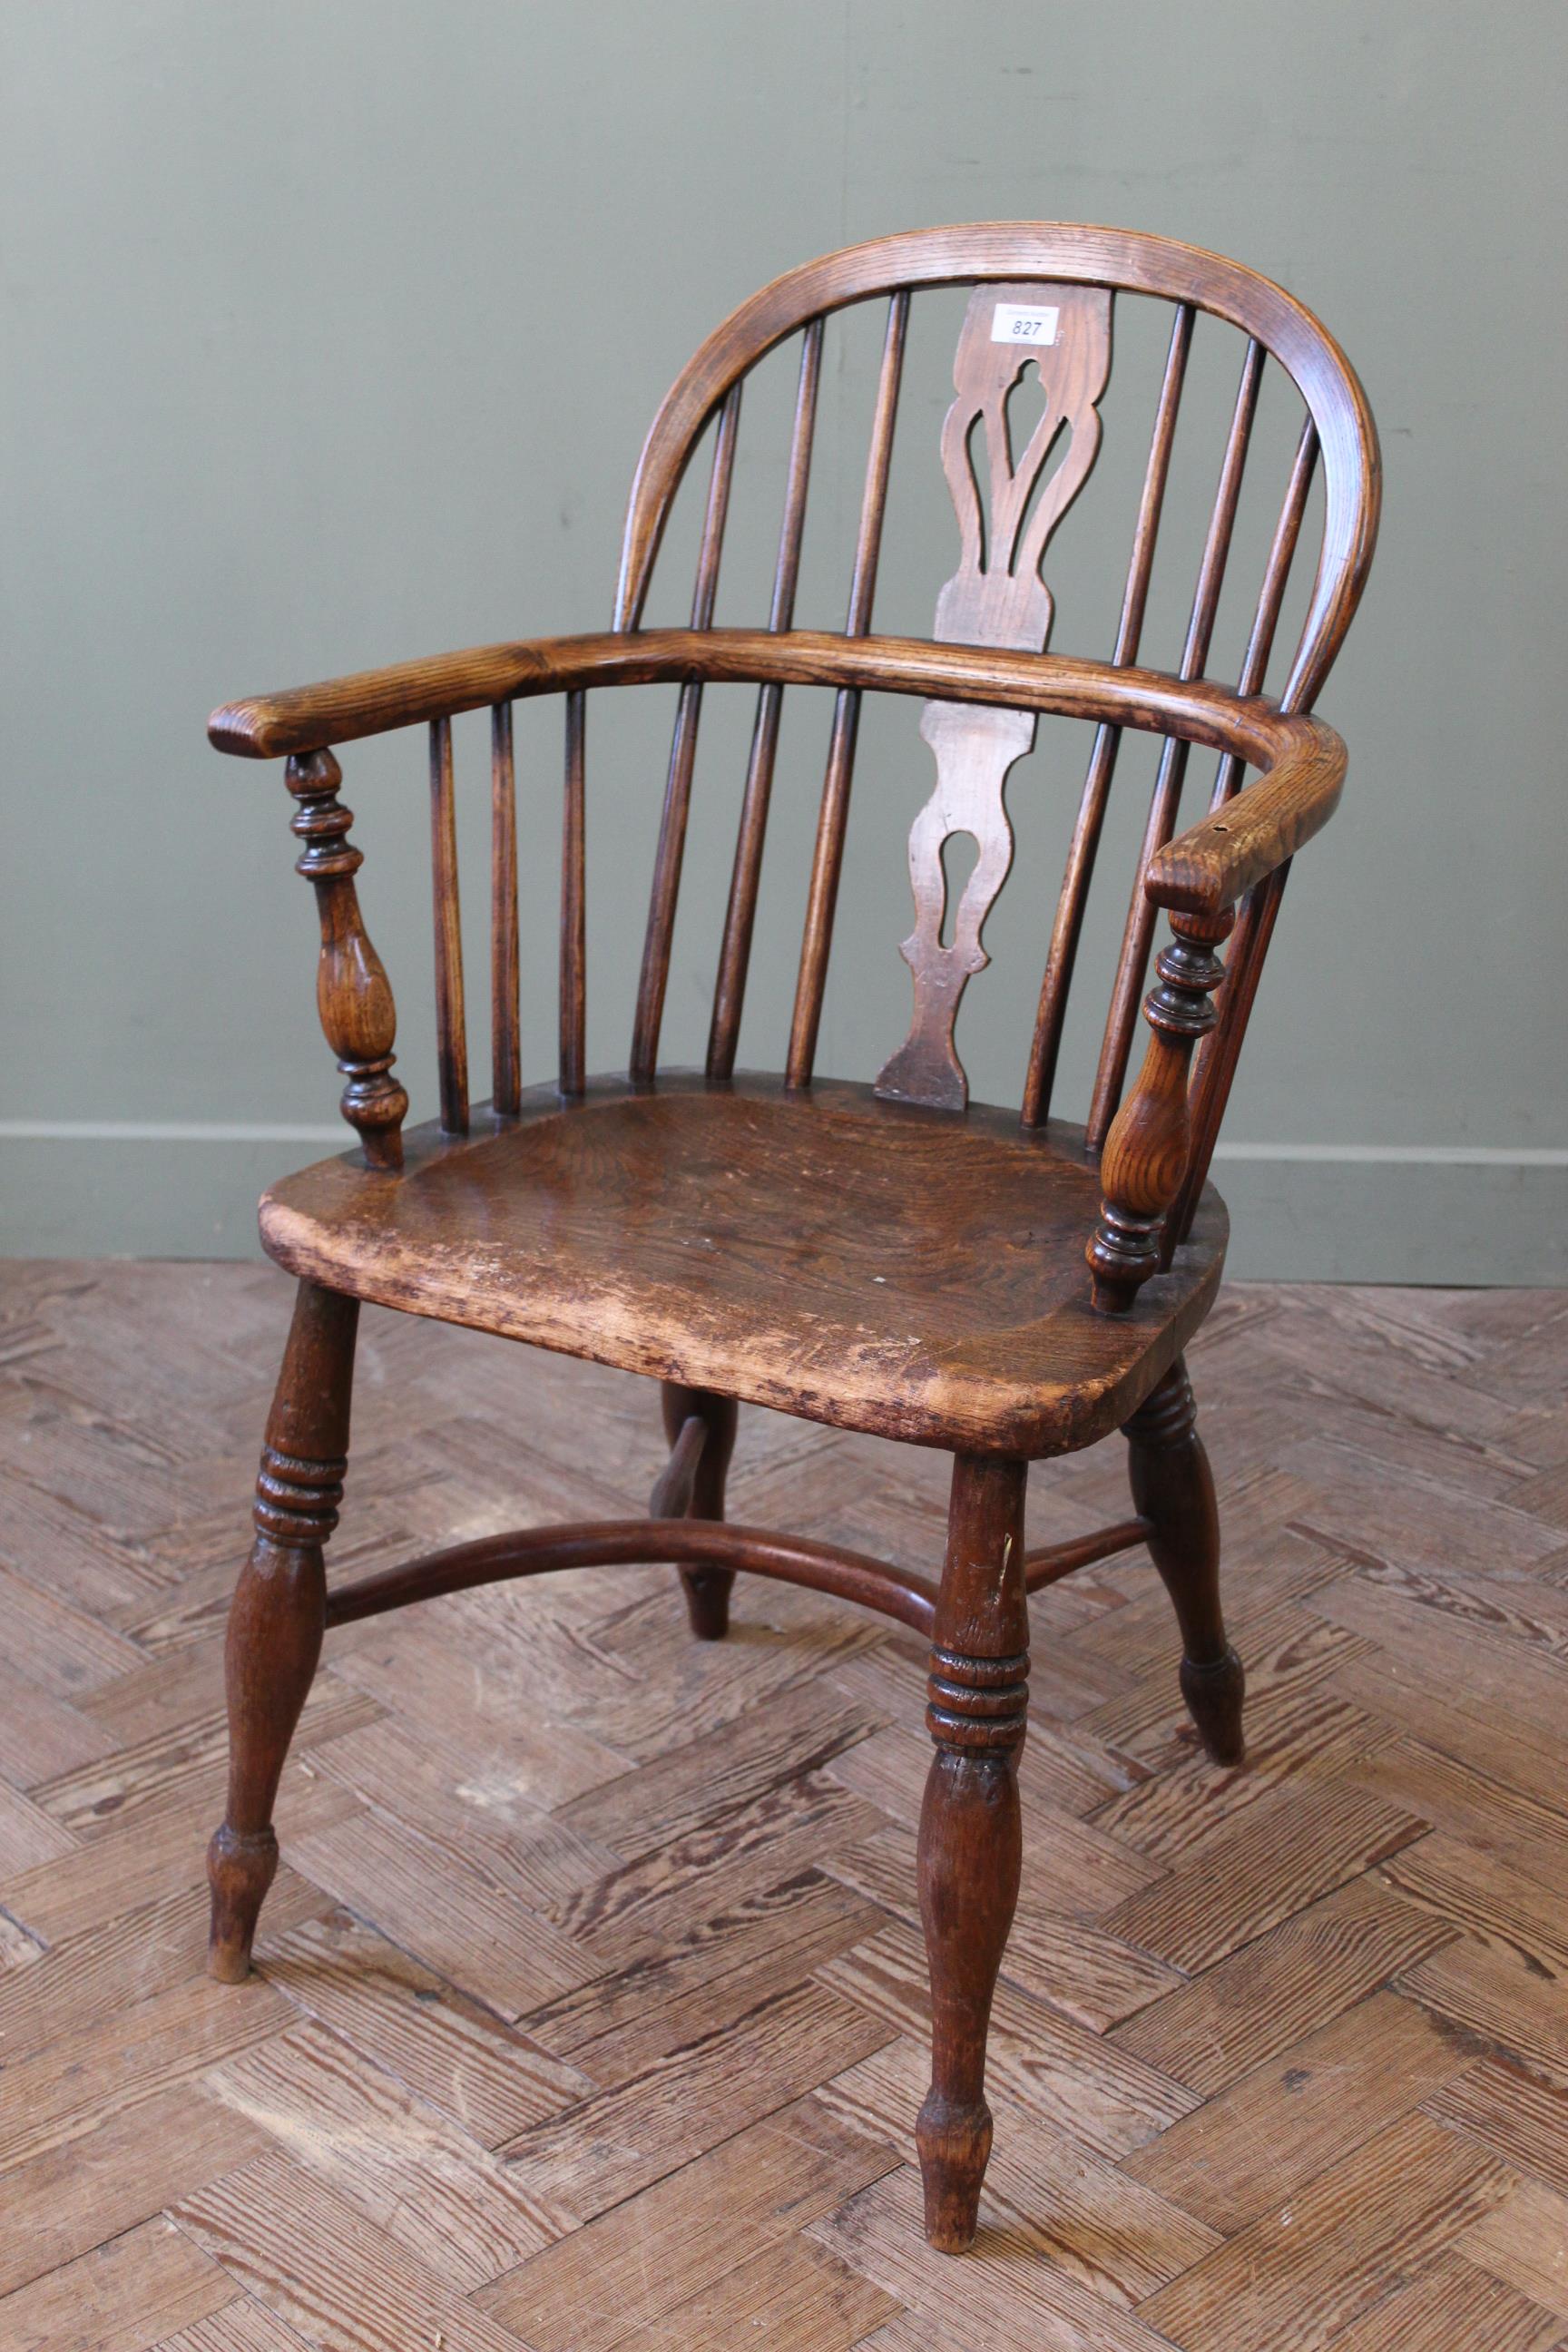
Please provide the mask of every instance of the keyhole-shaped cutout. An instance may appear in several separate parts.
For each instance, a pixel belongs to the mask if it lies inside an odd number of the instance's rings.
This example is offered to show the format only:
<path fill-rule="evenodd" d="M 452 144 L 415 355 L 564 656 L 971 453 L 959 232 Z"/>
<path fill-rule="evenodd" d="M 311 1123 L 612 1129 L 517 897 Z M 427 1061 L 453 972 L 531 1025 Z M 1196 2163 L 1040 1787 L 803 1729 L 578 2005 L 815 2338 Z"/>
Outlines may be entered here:
<path fill-rule="evenodd" d="M 963 829 L 946 835 L 940 851 L 944 884 L 943 915 L 939 936 L 942 948 L 952 947 L 958 909 L 980 856 L 980 844 L 974 833 Z"/>

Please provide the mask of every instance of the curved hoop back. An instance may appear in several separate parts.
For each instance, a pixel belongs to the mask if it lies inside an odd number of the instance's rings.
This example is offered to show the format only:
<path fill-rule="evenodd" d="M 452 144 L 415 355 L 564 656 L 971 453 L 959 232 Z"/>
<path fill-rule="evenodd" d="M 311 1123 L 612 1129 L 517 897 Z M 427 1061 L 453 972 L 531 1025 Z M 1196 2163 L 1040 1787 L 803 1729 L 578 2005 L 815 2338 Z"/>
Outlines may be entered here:
<path fill-rule="evenodd" d="M 1273 281 L 1224 257 L 1156 236 L 1104 227 L 1026 222 L 979 224 L 901 233 L 833 253 L 784 274 L 741 305 L 702 344 L 661 404 L 641 452 L 628 508 L 614 620 L 616 630 L 637 627 L 665 521 L 698 437 L 719 404 L 764 353 L 805 324 L 857 301 L 934 287 L 1013 280 L 1095 287 L 1149 295 L 1203 310 L 1237 327 L 1280 363 L 1303 396 L 1321 451 L 1325 493 L 1321 552 L 1301 636 L 1280 701 L 1287 709 L 1310 709 L 1353 616 L 1374 548 L 1380 505 L 1380 463 L 1375 428 L 1364 394 L 1344 352 L 1313 314 Z"/>
<path fill-rule="evenodd" d="M 1202 310 L 1242 331 L 1246 350 L 1180 659 L 1183 680 L 1205 677 L 1266 360 L 1276 359 L 1307 410 L 1267 562 L 1237 688 L 1261 693 L 1316 469 L 1322 466 L 1322 536 L 1307 610 L 1279 702 L 1288 712 L 1310 710 L 1353 616 L 1373 551 L 1381 499 L 1377 437 L 1365 396 L 1342 351 L 1313 315 L 1275 283 L 1225 257 L 1148 234 L 1058 224 L 995 223 L 900 234 L 829 255 L 782 276 L 739 308 L 700 347 L 659 408 L 639 457 L 626 526 L 613 627 L 637 632 L 668 517 L 700 436 L 715 425 L 691 625 L 710 627 L 745 375 L 767 352 L 798 331 L 802 362 L 769 628 L 791 630 L 826 316 L 880 297 L 888 315 L 844 633 L 868 636 L 911 297 L 918 289 L 971 287 L 942 453 L 959 524 L 961 566 L 940 594 L 935 638 L 1043 651 L 1053 607 L 1040 568 L 1047 542 L 1094 465 L 1118 292 L 1168 301 L 1173 320 L 1112 661 L 1136 663 L 1195 314 Z M 929 703 L 921 719 L 938 781 L 909 838 L 916 926 L 902 948 L 915 984 L 911 1028 L 876 1083 L 889 1097 L 956 1110 L 968 1099 L 953 1028 L 967 980 L 987 961 L 980 935 L 1013 856 L 1004 792 L 1009 769 L 1035 740 L 1028 713 Z M 860 709 L 858 689 L 837 694 L 818 818 L 785 1074 L 792 1087 L 812 1080 L 844 854 Z M 1073 972 L 1121 732 L 1101 725 L 1089 759 L 1048 950 L 1022 1101 L 1026 1126 L 1048 1117 Z M 1165 740 L 1132 887 L 1085 1129 L 1090 1149 L 1102 1146 L 1121 1101 L 1152 946 L 1154 912 L 1142 886 L 1150 862 L 1173 835 L 1191 747 Z M 726 1079 L 734 1068 L 779 730 L 779 688 L 763 685 L 759 696 L 710 1034 L 708 1076 Z M 629 1061 L 635 1081 L 656 1074 L 703 688 L 682 688 L 671 753 Z M 1286 876 L 1282 866 L 1244 903 L 1219 1014 L 1220 1034 L 1199 1058 L 1197 1145 L 1181 1214 L 1189 1215 L 1215 1139 Z M 1008 403 L 1029 364 L 1037 366 L 1046 415 L 1023 447 L 1012 448 Z M 960 832 L 973 835 L 977 858 L 943 944 L 948 908 L 942 845 Z M 1212 807 L 1241 787 L 1241 763 L 1225 757 L 1214 781 Z"/>

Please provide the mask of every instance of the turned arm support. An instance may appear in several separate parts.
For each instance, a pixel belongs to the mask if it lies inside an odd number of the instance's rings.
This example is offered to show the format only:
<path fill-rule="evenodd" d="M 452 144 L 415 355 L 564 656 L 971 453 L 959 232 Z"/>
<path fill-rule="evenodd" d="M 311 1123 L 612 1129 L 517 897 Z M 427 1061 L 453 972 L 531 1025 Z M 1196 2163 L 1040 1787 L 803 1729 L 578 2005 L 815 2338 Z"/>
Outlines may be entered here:
<path fill-rule="evenodd" d="M 347 1081 L 341 1101 L 342 1113 L 360 1137 L 370 1166 L 394 1171 L 403 1165 L 401 1129 L 409 1098 L 392 1075 L 396 1015 L 388 977 L 363 926 L 354 880 L 363 855 L 347 840 L 353 814 L 336 799 L 342 771 L 330 751 L 317 751 L 288 759 L 285 780 L 298 804 L 290 828 L 304 845 L 295 869 L 313 886 L 321 931 L 317 991 L 321 1026 Z"/>
<path fill-rule="evenodd" d="M 1157 983 L 1142 1008 L 1152 1034 L 1142 1069 L 1107 1134 L 1100 1162 L 1101 1217 L 1085 1250 L 1092 1278 L 1092 1305 L 1100 1314 L 1123 1314 L 1132 1307 L 1139 1286 L 1159 1268 L 1162 1223 L 1186 1172 L 1192 1139 L 1188 1100 L 1188 1069 L 1194 1045 L 1215 1024 L 1211 994 L 1224 978 L 1224 967 L 1215 950 L 1234 925 L 1234 909 L 1226 906 L 1215 915 L 1172 914 L 1173 940 L 1156 959 Z"/>
<path fill-rule="evenodd" d="M 1333 731 L 1313 720 L 1311 734 L 1259 782 L 1179 836 L 1152 859 L 1144 885 L 1148 898 L 1169 910 L 1173 940 L 1156 960 L 1157 982 L 1143 1006 L 1151 1034 L 1142 1068 L 1107 1134 L 1101 1159 L 1101 1217 L 1086 1247 L 1095 1310 L 1110 1315 L 1128 1312 L 1142 1282 L 1159 1269 L 1163 1222 L 1186 1176 L 1193 1141 L 1188 1094 L 1189 1068 L 1195 1045 L 1217 1023 L 1212 996 L 1226 976 L 1217 950 L 1234 927 L 1236 901 L 1281 866 L 1331 814 L 1342 790 L 1345 761 L 1343 744 Z"/>

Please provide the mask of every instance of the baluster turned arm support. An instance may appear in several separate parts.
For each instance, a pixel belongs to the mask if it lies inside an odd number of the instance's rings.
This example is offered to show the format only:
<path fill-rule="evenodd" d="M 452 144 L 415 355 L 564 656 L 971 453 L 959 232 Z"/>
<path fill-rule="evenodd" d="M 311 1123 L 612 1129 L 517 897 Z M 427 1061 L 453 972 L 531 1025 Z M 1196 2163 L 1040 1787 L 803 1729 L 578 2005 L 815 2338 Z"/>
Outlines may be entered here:
<path fill-rule="evenodd" d="M 347 1082 L 340 1103 L 343 1116 L 358 1133 L 371 1167 L 395 1171 L 404 1164 L 401 1129 L 409 1099 L 392 1072 L 396 1016 L 391 985 L 363 923 L 354 880 L 363 855 L 347 840 L 353 815 L 336 797 L 342 772 L 331 751 L 318 750 L 288 758 L 287 786 L 299 803 L 290 828 L 305 845 L 295 867 L 314 887 L 321 929 L 317 992 L 321 1028 Z"/>
<path fill-rule="evenodd" d="M 1141 1286 L 1160 1265 L 1162 1224 L 1186 1175 L 1192 1143 L 1187 1074 L 1194 1048 L 1217 1022 L 1212 996 L 1225 977 L 1225 968 L 1215 950 L 1234 928 L 1234 908 L 1227 905 L 1212 913 L 1171 913 L 1172 941 L 1156 959 L 1157 982 L 1142 1008 L 1152 1034 L 1138 1080 L 1110 1125 L 1101 1158 L 1101 1218 L 1087 1247 L 1095 1310 L 1104 1314 L 1126 1313 Z"/>

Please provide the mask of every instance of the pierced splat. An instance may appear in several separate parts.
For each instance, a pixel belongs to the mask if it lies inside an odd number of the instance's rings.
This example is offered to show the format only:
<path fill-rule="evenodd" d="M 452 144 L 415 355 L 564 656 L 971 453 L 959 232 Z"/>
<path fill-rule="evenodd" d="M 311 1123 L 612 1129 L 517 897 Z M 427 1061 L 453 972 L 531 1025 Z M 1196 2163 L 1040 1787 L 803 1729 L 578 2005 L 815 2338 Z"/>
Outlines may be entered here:
<path fill-rule="evenodd" d="M 933 635 L 939 640 L 1041 652 L 1048 642 L 1054 604 L 1039 571 L 1050 537 L 1086 480 L 1098 451 L 1101 425 L 1096 406 L 1110 374 L 1111 296 L 1106 289 L 1048 284 L 977 286 L 968 307 L 953 367 L 956 395 L 944 423 L 941 450 L 961 530 L 962 562 L 939 595 Z M 920 730 L 937 761 L 937 783 L 911 829 L 908 852 L 917 921 L 900 950 L 914 977 L 914 1012 L 909 1036 L 876 1081 L 878 1095 L 938 1108 L 963 1109 L 968 1084 L 952 1041 L 957 1012 L 966 981 L 988 961 L 980 940 L 984 923 L 1010 868 L 1014 841 L 1003 798 L 1007 772 L 1034 745 L 1037 721 L 1031 713 L 932 700 L 923 706 Z M 948 946 L 942 941 L 948 897 L 942 847 L 954 833 L 972 834 L 979 852 L 959 902 Z M 1023 447 L 1016 452 L 1018 414 L 1043 394 L 1043 408 Z"/>

